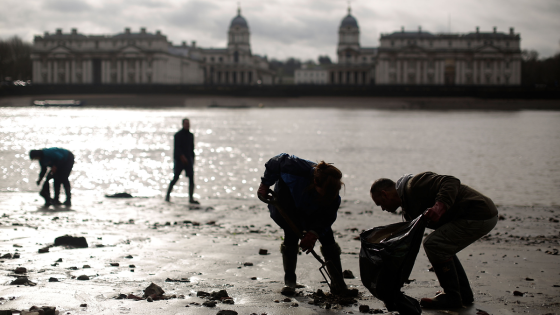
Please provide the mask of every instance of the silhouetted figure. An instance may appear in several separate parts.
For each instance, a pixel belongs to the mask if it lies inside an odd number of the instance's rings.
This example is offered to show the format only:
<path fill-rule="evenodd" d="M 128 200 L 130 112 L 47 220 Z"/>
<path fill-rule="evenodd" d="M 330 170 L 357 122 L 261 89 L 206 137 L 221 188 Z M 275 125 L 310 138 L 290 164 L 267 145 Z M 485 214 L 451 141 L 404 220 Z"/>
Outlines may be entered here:
<path fill-rule="evenodd" d="M 183 128 L 174 135 L 174 176 L 169 185 L 165 200 L 168 202 L 170 201 L 170 194 L 175 184 L 178 180 L 182 171 L 185 170 L 185 174 L 189 179 L 189 202 L 192 204 L 199 204 L 199 202 L 193 199 L 194 189 L 194 160 L 195 156 L 194 149 L 194 136 L 190 131 L 190 121 L 186 117 L 183 121 Z"/>
<path fill-rule="evenodd" d="M 71 206 L 71 189 L 69 179 L 68 179 L 74 164 L 74 155 L 69 150 L 54 147 L 56 148 L 47 148 L 40 150 L 31 150 L 29 154 L 30 159 L 34 160 L 38 160 L 41 167 L 41 171 L 38 179 L 35 183 L 39 186 L 49 167 L 50 167 L 50 171 L 44 183 L 40 194 L 45 200 L 45 206 L 50 206 L 51 204 L 60 205 L 59 197 L 61 184 L 63 185 L 66 195 L 66 200 L 63 205 Z M 49 179 L 54 178 L 54 198 L 50 199 Z"/>

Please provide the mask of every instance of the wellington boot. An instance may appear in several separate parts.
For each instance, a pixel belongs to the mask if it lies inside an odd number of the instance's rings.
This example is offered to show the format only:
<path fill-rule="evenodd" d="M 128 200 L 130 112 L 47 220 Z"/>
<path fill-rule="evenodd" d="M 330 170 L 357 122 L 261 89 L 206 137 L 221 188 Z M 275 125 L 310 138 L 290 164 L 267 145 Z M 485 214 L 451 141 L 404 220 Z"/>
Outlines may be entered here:
<path fill-rule="evenodd" d="M 284 281 L 286 286 L 292 288 L 296 288 L 298 285 L 296 281 L 297 280 L 296 271 L 299 248 L 298 246 L 287 246 L 282 243 L 281 246 L 281 250 L 283 262 L 284 273 L 285 273 L 284 277 Z"/>
<path fill-rule="evenodd" d="M 464 306 L 470 305 L 474 303 L 474 295 L 469 282 L 468 278 L 464 269 L 456 255 L 453 258 L 459 281 L 459 286 L 462 302 Z"/>
<path fill-rule="evenodd" d="M 463 307 L 459 286 L 459 280 L 453 258 L 443 263 L 433 264 L 434 270 L 442 288 L 445 289 L 443 293 L 438 294 L 433 298 L 421 298 L 420 305 L 425 308 L 438 309 L 450 309 Z"/>
<path fill-rule="evenodd" d="M 349 291 L 342 274 L 341 257 L 340 259 L 341 251 L 340 246 L 336 242 L 331 244 L 321 246 L 321 252 L 325 259 L 327 270 L 331 278 L 331 294 L 346 296 L 350 296 L 354 293 Z"/>

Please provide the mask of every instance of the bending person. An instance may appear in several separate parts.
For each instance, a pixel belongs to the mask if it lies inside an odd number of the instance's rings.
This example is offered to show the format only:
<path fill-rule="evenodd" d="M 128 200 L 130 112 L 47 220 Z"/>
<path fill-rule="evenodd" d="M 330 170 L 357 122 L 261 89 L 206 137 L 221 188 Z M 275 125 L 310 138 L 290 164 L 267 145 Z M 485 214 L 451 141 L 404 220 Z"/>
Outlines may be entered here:
<path fill-rule="evenodd" d="M 498 211 L 492 200 L 479 192 L 465 185 L 461 184 L 460 180 L 452 176 L 440 175 L 430 172 L 425 172 L 415 175 L 410 174 L 402 176 L 396 183 L 389 179 L 383 178 L 376 180 L 371 187 L 370 193 L 373 201 L 385 211 L 394 212 L 401 206 L 405 220 L 409 221 L 424 213 L 425 217 L 429 220 L 428 227 L 435 230 L 424 239 L 423 244 L 426 254 L 434 269 L 439 282 L 444 291 L 433 298 L 424 298 L 420 300 L 421 307 L 439 309 L 457 308 L 474 303 L 474 297 L 466 274 L 456 255 L 460 251 L 491 231 L 495 226 L 498 220 Z"/>
<path fill-rule="evenodd" d="M 322 161 L 319 164 L 283 153 L 270 159 L 265 165 L 266 169 L 257 193 L 261 198 L 269 199 L 268 191 L 270 186 L 275 185 L 274 190 L 282 209 L 295 225 L 304 235 L 300 243 L 300 238 L 292 229 L 274 205 L 269 204 L 270 217 L 284 230 L 284 241 L 281 245 L 281 250 L 285 275 L 284 280 L 286 286 L 294 288 L 297 286 L 296 279 L 296 268 L 299 249 L 298 246 L 308 253 L 314 248 L 317 239 L 322 243 L 321 252 L 327 261 L 333 262 L 333 266 L 327 271 L 332 275 L 338 275 L 342 280 L 341 249 L 335 241 L 331 227 L 337 217 L 337 212 L 341 202 L 339 192 L 343 184 L 341 180 L 342 174 L 337 168 Z M 342 281 L 341 287 L 332 288 L 333 293 L 343 293 L 347 291 L 346 284 Z M 330 270 L 334 267 L 338 270 Z"/>
<path fill-rule="evenodd" d="M 45 206 L 47 207 L 52 204 L 57 205 L 62 204 L 59 200 L 60 190 L 61 185 L 63 186 L 66 194 L 66 200 L 63 205 L 71 206 L 71 188 L 69 180 L 69 176 L 72 170 L 74 163 L 74 155 L 68 150 L 54 147 L 56 148 L 47 148 L 40 150 L 31 150 L 29 154 L 30 159 L 34 160 L 38 160 L 41 167 L 41 171 L 38 179 L 35 183 L 39 186 L 49 167 L 50 167 L 50 171 L 44 183 L 40 194 L 45 200 Z M 54 178 L 54 198 L 50 198 L 49 179 Z"/>

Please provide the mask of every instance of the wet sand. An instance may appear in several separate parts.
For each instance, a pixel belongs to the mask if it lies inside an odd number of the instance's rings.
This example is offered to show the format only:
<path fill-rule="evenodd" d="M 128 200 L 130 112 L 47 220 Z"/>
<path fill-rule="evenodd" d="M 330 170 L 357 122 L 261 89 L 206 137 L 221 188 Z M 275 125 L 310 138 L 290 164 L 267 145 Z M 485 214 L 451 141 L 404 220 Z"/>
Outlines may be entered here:
<path fill-rule="evenodd" d="M 19 253 L 20 259 L 1 259 L 0 310 L 14 309 L 27 310 L 32 306 L 55 306 L 61 314 L 215 314 L 220 310 L 234 310 L 240 314 L 359 314 L 359 304 L 386 311 L 382 302 L 376 299 L 361 285 L 358 263 L 360 244 L 355 238 L 361 230 L 400 221 L 400 216 L 382 212 L 371 203 L 343 199 L 338 219 L 333 227 L 343 252 L 342 259 L 343 267 L 353 272 L 357 279 L 346 279 L 349 285 L 359 289 L 362 295 L 354 305 L 327 310 L 310 304 L 307 296 L 318 289 L 328 290 L 318 270 L 319 265 L 311 256 L 301 255 L 298 264 L 298 282 L 303 283 L 302 295 L 283 302 L 286 297 L 281 294 L 283 273 L 279 249 L 282 232 L 269 217 L 265 205 L 256 200 L 219 199 L 203 199 L 200 206 L 189 206 L 186 198 L 175 197 L 170 204 L 159 198 L 110 199 L 99 196 L 75 196 L 73 207 L 41 208 L 41 198 L 35 193 L 0 193 L 1 232 L 0 255 Z M 492 314 L 530 313 L 535 314 L 556 314 L 560 308 L 560 254 L 553 255 L 560 247 L 560 207 L 502 207 L 497 205 L 504 217 L 488 237 L 473 244 L 459 254 L 475 293 L 475 304 L 463 310 L 453 310 L 447 314 L 476 314 L 479 309 Z M 410 278 L 415 280 L 404 287 L 404 293 L 418 299 L 433 295 L 439 288 L 435 274 L 428 271 L 429 263 L 422 248 Z M 173 299 L 151 302 L 114 298 L 120 294 L 140 295 L 151 282 L 161 286 L 167 295 L 177 295 Z M 89 248 L 75 249 L 51 246 L 48 253 L 38 253 L 39 249 L 52 244 L 55 238 L 66 234 L 84 236 L 89 244 Z M 196 296 L 198 291 L 211 292 L 226 289 L 235 304 L 231 305 L 220 303 L 211 308 L 200 305 L 206 300 Z M 18 267 L 27 267 L 27 276 L 36 286 L 8 285 L 15 279 L 13 270 Z M 166 278 L 175 279 L 187 278 L 190 282 L 166 282 Z M 87 274 L 91 280 L 83 281 L 72 278 Z M 268 255 L 259 255 L 259 249 L 268 249 Z M 57 278 L 60 282 L 48 282 L 51 277 Z M 515 296 L 514 291 L 520 291 L 524 296 Z M 426 315 L 439 312 L 425 310 Z"/>
<path fill-rule="evenodd" d="M 34 100 L 71 99 L 84 101 L 84 106 L 93 107 L 146 107 L 153 108 L 176 107 L 198 108 L 211 107 L 234 108 L 269 107 L 281 107 L 290 108 L 305 107 L 375 109 L 392 109 L 396 110 L 405 109 L 454 110 L 560 110 L 560 100 L 532 99 L 486 99 L 463 97 L 459 98 L 447 97 L 438 98 L 434 97 L 296 97 L 292 98 L 284 97 L 243 97 L 166 94 L 69 94 L 61 95 L 10 96 L 0 98 L 0 107 L 13 106 L 31 106 Z"/>

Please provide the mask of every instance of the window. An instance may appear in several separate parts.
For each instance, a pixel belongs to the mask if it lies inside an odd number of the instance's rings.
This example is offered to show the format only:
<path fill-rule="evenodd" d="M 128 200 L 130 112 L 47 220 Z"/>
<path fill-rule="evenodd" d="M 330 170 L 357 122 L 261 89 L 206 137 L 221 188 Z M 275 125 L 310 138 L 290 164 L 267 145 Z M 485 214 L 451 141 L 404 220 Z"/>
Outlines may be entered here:
<path fill-rule="evenodd" d="M 505 68 L 508 69 L 510 68 L 510 64 L 507 60 L 505 63 Z"/>
<path fill-rule="evenodd" d="M 239 55 L 238 51 L 235 51 L 234 54 L 234 62 L 237 63 L 239 62 Z"/>
<path fill-rule="evenodd" d="M 212 57 L 211 58 L 211 62 L 214 62 L 214 59 L 216 58 Z"/>

